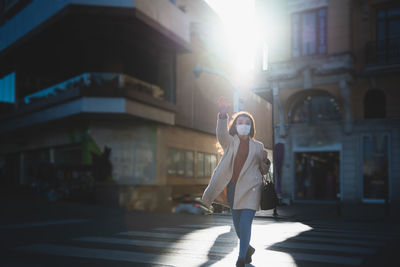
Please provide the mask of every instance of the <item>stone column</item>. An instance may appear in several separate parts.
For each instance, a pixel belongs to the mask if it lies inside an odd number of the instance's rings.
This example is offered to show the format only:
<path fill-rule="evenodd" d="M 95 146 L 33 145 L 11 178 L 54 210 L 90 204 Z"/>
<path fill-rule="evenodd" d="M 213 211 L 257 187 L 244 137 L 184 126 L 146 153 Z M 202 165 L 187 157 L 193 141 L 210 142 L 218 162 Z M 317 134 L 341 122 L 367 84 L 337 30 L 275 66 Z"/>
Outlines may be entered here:
<path fill-rule="evenodd" d="M 342 79 L 339 83 L 340 93 L 342 100 L 344 111 L 344 130 L 346 134 L 350 134 L 352 130 L 352 118 L 351 101 L 350 96 L 351 98 L 350 89 L 350 88 L 347 81 L 343 80 Z"/>
<path fill-rule="evenodd" d="M 283 109 L 280 101 L 279 94 L 279 87 L 277 82 L 273 82 L 272 86 L 273 92 L 273 102 L 275 106 L 276 106 L 279 113 L 279 136 L 283 137 L 286 136 L 285 121 L 285 119 Z"/>
<path fill-rule="evenodd" d="M 311 89 L 313 87 L 312 83 L 312 79 L 311 70 L 312 69 L 308 68 L 303 71 L 303 85 L 304 89 Z"/>

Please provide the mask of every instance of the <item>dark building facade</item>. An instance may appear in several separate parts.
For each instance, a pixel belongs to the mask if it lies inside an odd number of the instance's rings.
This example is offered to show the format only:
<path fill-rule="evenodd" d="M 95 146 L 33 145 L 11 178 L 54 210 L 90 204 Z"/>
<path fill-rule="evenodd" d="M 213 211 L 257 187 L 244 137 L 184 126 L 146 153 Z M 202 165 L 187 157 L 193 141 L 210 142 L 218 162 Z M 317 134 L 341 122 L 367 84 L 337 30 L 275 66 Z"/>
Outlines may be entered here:
<path fill-rule="evenodd" d="M 128 0 L 107 1 L 103 0 L 34 0 L 30 1 L 0 1 L 0 91 L 1 107 L 0 130 L 0 164 L 2 185 L 45 186 L 47 194 L 50 187 L 55 189 L 50 194 L 52 199 L 62 198 L 78 188 L 92 191 L 98 201 L 139 209 L 153 210 L 157 209 L 170 210 L 172 198 L 186 194 L 200 194 L 206 186 L 219 158 L 215 144 L 216 99 L 220 95 L 232 95 L 231 88 L 217 77 L 195 77 L 192 70 L 199 63 L 213 67 L 221 65 L 206 45 L 205 28 L 216 16 L 204 1 Z M 254 94 L 249 94 L 245 101 L 256 117 L 264 117 L 269 104 Z M 270 150 L 272 131 L 260 131 L 265 144 Z M 260 128 L 266 128 L 266 122 L 260 120 Z"/>

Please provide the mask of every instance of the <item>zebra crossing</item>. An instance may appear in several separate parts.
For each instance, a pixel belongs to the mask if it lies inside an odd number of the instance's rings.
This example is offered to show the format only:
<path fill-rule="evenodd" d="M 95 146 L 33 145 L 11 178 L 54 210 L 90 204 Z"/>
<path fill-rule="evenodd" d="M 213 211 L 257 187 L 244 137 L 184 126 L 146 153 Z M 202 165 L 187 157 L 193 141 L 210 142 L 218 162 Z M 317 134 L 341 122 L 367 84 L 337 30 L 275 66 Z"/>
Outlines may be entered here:
<path fill-rule="evenodd" d="M 230 220 L 216 220 L 216 221 L 204 224 L 185 224 L 172 227 L 156 227 L 146 231 L 139 230 L 120 232 L 107 236 L 84 236 L 70 239 L 58 244 L 42 243 L 37 243 L 16 248 L 20 252 L 53 255 L 120 262 L 127 262 L 181 267 L 200 266 L 235 266 L 236 259 L 238 254 L 238 241 Z M 372 231 L 360 228 L 350 229 L 343 226 L 338 227 L 319 225 L 308 225 L 298 222 L 267 222 L 260 220 L 254 220 L 251 243 L 256 249 L 251 266 L 296 266 L 302 263 L 310 263 L 323 266 L 336 265 L 360 266 L 364 260 L 384 248 L 390 240 L 400 237 L 399 233 L 380 231 Z"/>

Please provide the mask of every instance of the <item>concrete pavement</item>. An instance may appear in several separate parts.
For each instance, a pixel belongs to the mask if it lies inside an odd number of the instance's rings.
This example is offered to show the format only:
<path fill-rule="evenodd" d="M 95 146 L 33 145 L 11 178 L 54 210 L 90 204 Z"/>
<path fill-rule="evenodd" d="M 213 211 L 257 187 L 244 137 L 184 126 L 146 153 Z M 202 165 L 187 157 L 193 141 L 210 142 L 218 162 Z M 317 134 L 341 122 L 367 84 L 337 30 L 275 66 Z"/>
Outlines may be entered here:
<path fill-rule="evenodd" d="M 3 237 L 1 247 L 7 257 L 14 256 L 11 260 L 0 261 L 12 264 L 26 264 L 20 266 L 31 266 L 33 262 L 41 266 L 53 266 L 62 259 L 61 266 L 107 266 L 111 262 L 116 266 L 166 266 L 208 266 L 216 264 L 220 266 L 233 266 L 237 252 L 237 241 L 231 226 L 232 222 L 229 214 L 206 216 L 149 212 L 131 211 L 86 203 L 62 202 L 49 203 L 29 198 L 18 198 L 0 202 L 2 226 L 7 226 L 0 229 Z M 367 266 L 400 266 L 392 264 L 397 260 L 397 255 L 400 232 L 395 216 L 386 217 L 380 206 L 343 206 L 341 217 L 337 215 L 336 205 L 320 204 L 302 204 L 278 206 L 278 217 L 274 218 L 271 211 L 259 211 L 254 222 L 253 240 L 258 246 L 253 266 L 264 266 L 265 260 L 279 264 L 274 266 L 336 266 L 340 263 Z M 197 264 L 182 265 L 189 255 L 198 259 Z M 204 245 L 205 249 L 199 250 Z"/>

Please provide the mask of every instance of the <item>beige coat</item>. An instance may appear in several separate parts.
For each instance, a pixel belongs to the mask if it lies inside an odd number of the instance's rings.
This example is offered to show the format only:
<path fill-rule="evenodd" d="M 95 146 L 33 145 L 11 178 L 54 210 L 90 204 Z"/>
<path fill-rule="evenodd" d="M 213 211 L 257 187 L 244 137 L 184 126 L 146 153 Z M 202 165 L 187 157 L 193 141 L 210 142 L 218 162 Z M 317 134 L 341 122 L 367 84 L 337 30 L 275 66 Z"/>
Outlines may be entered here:
<path fill-rule="evenodd" d="M 228 205 L 227 192 L 226 188 L 233 174 L 233 169 L 234 161 L 240 142 L 238 135 L 231 136 L 228 131 L 228 118 L 224 119 L 220 119 L 218 118 L 216 131 L 218 140 L 224 150 L 224 154 L 213 173 L 209 184 L 203 193 L 202 200 L 209 207 L 213 202 Z M 260 169 L 264 170 L 267 168 L 266 164 L 262 162 L 262 151 L 264 150 L 264 146 L 261 142 L 254 140 L 249 137 L 249 151 L 248 156 L 239 175 L 236 185 L 234 199 L 233 209 L 246 209 L 259 210 L 259 205 L 261 196 L 262 180 L 262 175 Z"/>

